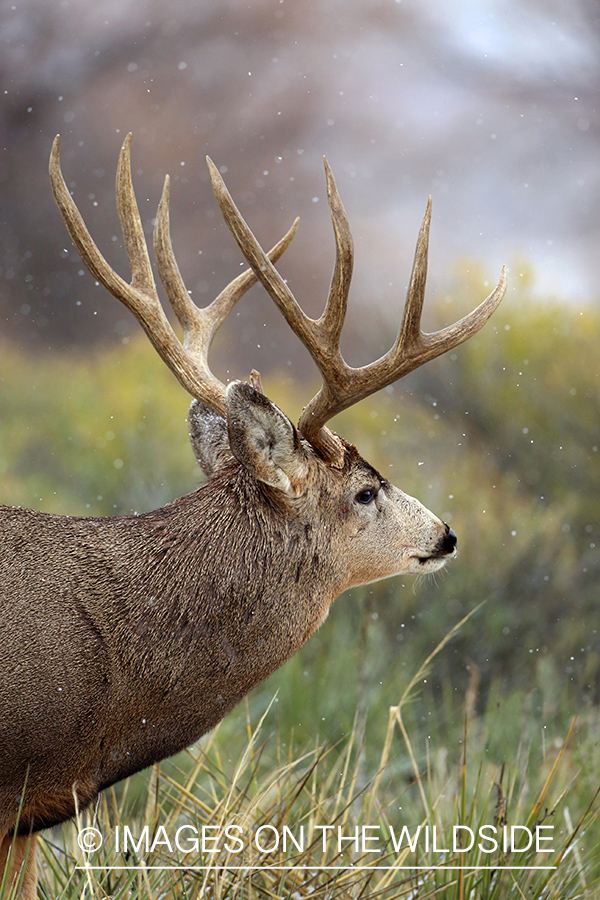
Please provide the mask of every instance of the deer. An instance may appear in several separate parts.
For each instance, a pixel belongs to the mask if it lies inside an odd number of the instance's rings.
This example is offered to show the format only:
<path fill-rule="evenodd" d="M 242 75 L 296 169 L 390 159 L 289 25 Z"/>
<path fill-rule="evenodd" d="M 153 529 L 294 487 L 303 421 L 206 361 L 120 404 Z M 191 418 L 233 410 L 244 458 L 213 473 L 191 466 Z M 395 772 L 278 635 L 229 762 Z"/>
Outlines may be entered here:
<path fill-rule="evenodd" d="M 216 725 L 243 697 L 293 655 L 323 623 L 335 598 L 349 588 L 396 575 L 433 573 L 456 555 L 457 537 L 448 524 L 391 483 L 327 425 L 334 416 L 475 335 L 493 313 L 506 292 L 506 268 L 488 298 L 461 320 L 433 333 L 423 333 L 420 323 L 425 291 L 431 210 L 430 197 L 419 232 L 402 320 L 394 346 L 380 359 L 357 369 L 345 363 L 339 348 L 353 269 L 353 238 L 331 169 L 325 159 L 327 194 L 337 252 L 325 310 L 317 320 L 306 315 L 275 265 L 296 234 L 298 220 L 269 252 L 264 251 L 236 206 L 216 166 L 207 159 L 214 195 L 248 266 L 207 307 L 198 307 L 188 293 L 176 262 L 170 234 L 168 175 L 158 207 L 153 238 L 156 269 L 183 336 L 179 339 L 160 301 L 132 183 L 129 134 L 120 151 L 116 182 L 117 207 L 132 278 L 127 282 L 110 266 L 94 242 L 63 178 L 57 135 L 48 164 L 54 197 L 77 252 L 92 276 L 135 315 L 162 360 L 193 399 L 187 417 L 192 449 L 208 481 L 191 493 L 146 513 L 109 517 L 70 517 L 0 505 L 0 884 L 20 885 L 22 898 L 33 900 L 37 891 L 35 844 L 38 833 L 72 818 L 110 786 L 188 747 Z M 225 384 L 210 371 L 207 354 L 214 336 L 240 298 L 259 281 L 317 365 L 323 384 L 303 410 L 297 426 L 264 394 L 259 373 Z"/>

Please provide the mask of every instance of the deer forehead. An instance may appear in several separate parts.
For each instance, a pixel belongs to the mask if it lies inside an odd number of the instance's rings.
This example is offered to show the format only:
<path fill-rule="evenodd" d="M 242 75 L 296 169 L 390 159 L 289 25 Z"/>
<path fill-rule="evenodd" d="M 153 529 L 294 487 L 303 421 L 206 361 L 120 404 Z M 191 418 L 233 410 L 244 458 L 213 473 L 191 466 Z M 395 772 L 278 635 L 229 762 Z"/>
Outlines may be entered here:
<path fill-rule="evenodd" d="M 343 469 L 334 467 L 314 456 L 313 481 L 320 484 L 322 492 L 327 493 L 334 497 L 345 497 L 370 487 L 378 488 L 386 483 L 377 470 L 361 457 L 352 445 L 346 445 Z"/>

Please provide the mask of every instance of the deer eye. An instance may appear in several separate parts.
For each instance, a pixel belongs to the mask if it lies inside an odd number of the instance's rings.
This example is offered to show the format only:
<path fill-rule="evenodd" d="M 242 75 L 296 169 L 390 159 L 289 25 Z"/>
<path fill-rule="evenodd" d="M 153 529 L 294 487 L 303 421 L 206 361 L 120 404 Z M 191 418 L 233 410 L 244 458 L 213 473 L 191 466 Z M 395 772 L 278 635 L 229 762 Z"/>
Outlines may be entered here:
<path fill-rule="evenodd" d="M 376 497 L 378 492 L 376 488 L 368 488 L 357 493 L 355 500 L 359 503 L 366 505 L 372 502 Z"/>

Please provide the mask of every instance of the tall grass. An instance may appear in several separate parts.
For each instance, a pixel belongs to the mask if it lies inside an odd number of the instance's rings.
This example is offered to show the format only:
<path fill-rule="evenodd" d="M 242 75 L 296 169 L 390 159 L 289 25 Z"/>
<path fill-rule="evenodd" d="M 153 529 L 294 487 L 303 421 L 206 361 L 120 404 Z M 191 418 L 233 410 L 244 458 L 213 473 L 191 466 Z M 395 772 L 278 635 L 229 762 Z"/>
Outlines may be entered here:
<path fill-rule="evenodd" d="M 274 702 L 254 725 L 248 703 L 234 714 L 235 724 L 246 737 L 234 743 L 220 727 L 194 748 L 103 794 L 95 807 L 42 840 L 40 895 L 49 898 L 149 898 L 213 898 L 217 900 L 261 898 L 442 898 L 446 900 L 499 900 L 503 898 L 594 898 L 600 888 L 600 839 L 597 790 L 598 712 L 590 710 L 559 733 L 542 736 L 526 729 L 516 750 L 507 744 L 503 763 L 490 758 L 488 729 L 495 710 L 465 718 L 460 737 L 451 729 L 444 740 L 410 724 L 411 711 L 423 688 L 423 678 L 453 635 L 448 635 L 413 675 L 395 706 L 388 710 L 386 738 L 378 749 L 379 763 L 372 767 L 365 763 L 371 733 L 357 722 L 345 740 L 300 749 L 279 729 Z M 92 827 L 102 836 L 103 844 L 96 852 L 83 852 L 77 838 Z M 502 844 L 502 830 L 517 826 L 515 846 Z M 538 834 L 551 839 L 524 849 L 537 826 L 547 827 Z M 485 838 L 497 835 L 498 848 Z"/>

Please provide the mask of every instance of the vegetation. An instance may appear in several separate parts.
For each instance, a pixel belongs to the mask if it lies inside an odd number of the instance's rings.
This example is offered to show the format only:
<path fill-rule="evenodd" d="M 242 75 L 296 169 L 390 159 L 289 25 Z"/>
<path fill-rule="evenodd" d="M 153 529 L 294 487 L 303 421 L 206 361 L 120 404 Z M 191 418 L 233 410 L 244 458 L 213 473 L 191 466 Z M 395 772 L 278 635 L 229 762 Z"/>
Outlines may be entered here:
<path fill-rule="evenodd" d="M 524 298 L 500 311 L 477 338 L 337 419 L 336 426 L 381 472 L 453 524 L 461 553 L 438 580 L 393 579 L 342 595 L 319 633 L 196 748 L 104 795 L 97 810 L 83 813 L 80 825 L 95 824 L 106 836 L 127 823 L 133 835 L 178 827 L 242 823 L 252 834 L 262 824 L 306 830 L 304 848 L 260 854 L 255 846 L 213 856 L 225 870 L 162 872 L 151 868 L 108 872 L 75 868 L 92 859 L 77 848 L 75 825 L 47 837 L 40 881 L 47 897 L 52 897 L 174 897 L 294 897 L 591 898 L 600 884 L 600 835 L 597 824 L 600 761 L 598 708 L 600 531 L 600 363 L 600 317 L 594 311 L 540 306 Z M 201 479 L 186 440 L 186 397 L 141 340 L 91 357 L 25 358 L 5 347 L 0 357 L 0 496 L 3 501 L 61 513 L 102 515 L 151 508 L 196 487 Z M 555 825 L 551 870 L 465 870 L 456 865 L 511 865 L 517 854 L 439 853 L 419 842 L 418 864 L 430 869 L 406 871 L 396 867 L 418 862 L 408 849 L 395 853 L 389 828 L 437 826 L 440 835 L 450 835 L 454 825 Z M 94 858 L 99 865 L 165 864 L 202 865 L 209 857 L 162 846 L 120 853 L 109 839 Z M 377 826 L 379 856 L 345 845 L 341 856 L 333 840 L 324 851 L 317 826 L 339 824 L 351 835 L 356 827 Z M 264 377 L 266 391 L 292 414 L 311 388 L 300 391 L 286 378 Z M 284 863 L 308 866 L 352 864 L 354 871 L 255 871 L 251 866 Z M 529 850 L 517 862 L 526 866 L 549 864 Z M 359 870 L 366 861 L 396 870 Z"/>
<path fill-rule="evenodd" d="M 544 898 L 594 897 L 600 884 L 598 835 L 594 793 L 589 797 L 575 778 L 572 729 L 559 749 L 552 743 L 541 755 L 532 735 L 525 737 L 504 765 L 487 759 L 484 733 L 469 737 L 457 763 L 453 748 L 437 741 L 423 769 L 415 765 L 410 779 L 398 772 L 398 751 L 413 757 L 416 748 L 409 739 L 393 751 L 398 723 L 405 731 L 401 706 L 390 711 L 390 726 L 379 768 L 366 777 L 356 731 L 344 743 L 301 751 L 286 741 L 281 731 L 265 736 L 268 712 L 253 730 L 248 720 L 246 742 L 234 755 L 220 728 L 200 746 L 126 783 L 122 791 L 106 791 L 93 815 L 86 813 L 43 842 L 42 891 L 48 897 L 124 898 L 128 897 L 293 898 L 478 898 L 492 900 L 510 896 Z M 96 842 L 100 834 L 104 842 L 96 852 L 84 853 L 78 843 L 86 833 Z M 513 849 L 503 852 L 503 834 L 514 835 Z M 529 834 L 542 835 L 538 845 L 539 853 Z M 132 800 L 131 789 L 136 782 L 140 793 Z M 583 741 L 590 746 L 595 739 L 588 735 Z"/>

